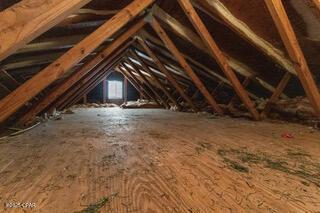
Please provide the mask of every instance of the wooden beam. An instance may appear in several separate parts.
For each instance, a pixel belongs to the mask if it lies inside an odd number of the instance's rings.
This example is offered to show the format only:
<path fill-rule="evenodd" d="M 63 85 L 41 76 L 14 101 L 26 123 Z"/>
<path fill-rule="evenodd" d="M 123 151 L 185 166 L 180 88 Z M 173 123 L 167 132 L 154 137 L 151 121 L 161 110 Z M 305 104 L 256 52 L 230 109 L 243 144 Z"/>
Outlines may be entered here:
<path fill-rule="evenodd" d="M 78 94 L 77 95 L 73 101 L 66 106 L 69 107 L 70 107 L 80 101 L 82 96 L 85 94 L 88 94 L 102 82 L 103 82 L 103 79 L 105 79 L 113 72 L 110 68 L 103 76 L 91 85 L 90 85 L 87 87 L 85 89 L 82 93 Z"/>
<path fill-rule="evenodd" d="M 126 104 L 128 100 L 128 80 L 125 76 L 124 78 L 124 103 Z"/>
<path fill-rule="evenodd" d="M 82 8 L 78 10 L 78 14 L 90 14 L 104 16 L 108 16 L 113 15 L 119 12 L 119 10 L 98 10 L 87 8 Z"/>
<path fill-rule="evenodd" d="M 139 85 L 131 78 L 130 77 L 126 71 L 125 68 L 123 68 L 119 66 L 117 68 L 116 66 L 116 71 L 117 71 L 123 74 L 127 80 L 131 83 L 140 94 L 141 96 L 141 94 L 145 94 L 144 91 L 142 91 Z M 144 97 L 147 98 L 147 95 Z"/>
<path fill-rule="evenodd" d="M 85 86 L 84 87 L 81 92 L 79 91 L 75 94 L 74 98 L 66 105 L 61 108 L 59 108 L 60 110 L 71 107 L 72 106 L 78 102 L 80 101 L 83 96 L 83 95 L 88 94 L 104 80 L 108 75 L 112 73 L 112 70 L 109 69 L 101 75 L 97 80 L 92 83 Z"/>
<path fill-rule="evenodd" d="M 189 105 L 193 110 L 195 112 L 199 111 L 198 110 L 197 108 L 190 98 L 191 97 L 188 97 L 172 75 L 161 62 L 151 49 L 148 46 L 141 38 L 138 39 L 140 40 L 139 42 L 144 49 L 147 53 L 152 59 L 157 66 L 160 71 L 166 76 L 168 80 L 174 87 L 177 90 L 180 95 Z"/>
<path fill-rule="evenodd" d="M 218 83 L 218 84 L 211 93 L 212 96 L 215 97 L 216 97 L 216 94 L 221 87 L 224 86 L 225 83 L 222 81 Z M 202 104 L 200 106 L 201 110 L 203 108 L 207 105 L 207 101 L 205 99 Z"/>
<path fill-rule="evenodd" d="M 182 69 L 175 69 L 178 68 L 171 64 L 161 55 L 156 52 L 153 52 L 158 55 L 157 56 L 160 61 L 164 66 L 172 75 L 177 82 L 183 87 L 185 87 L 191 83 L 192 83 L 190 79 L 185 73 Z M 142 59 L 145 59 L 145 63 L 147 63 L 147 64 L 153 72 L 163 79 L 167 79 L 165 74 L 160 70 L 159 69 L 157 65 L 153 60 L 153 59 L 146 55 L 146 53 L 141 49 L 135 47 L 135 50 Z M 171 54 L 170 57 L 172 57 Z"/>
<path fill-rule="evenodd" d="M 80 80 L 78 81 L 76 85 L 69 89 L 65 95 L 57 100 L 54 104 L 55 108 L 61 109 L 61 108 L 55 106 L 60 106 L 65 103 L 69 102 L 70 96 L 71 96 L 79 92 L 79 90 L 85 86 L 83 85 L 88 85 L 93 81 L 99 78 L 104 74 L 102 73 L 108 71 L 111 67 L 115 66 L 121 59 L 124 53 L 125 49 L 126 48 L 121 48 L 113 55 L 109 58 L 107 59 L 106 63 L 102 63 L 97 69 L 99 70 L 97 72 L 93 72 L 86 75 Z M 104 65 L 103 66 L 103 67 L 100 66 Z M 52 107 L 49 108 L 52 109 Z"/>
<path fill-rule="evenodd" d="M 216 78 L 216 82 L 224 81 L 225 85 L 230 87 L 231 89 L 232 87 L 232 86 L 229 80 L 225 78 L 226 77 L 222 75 L 211 69 L 199 62 L 195 60 L 191 57 L 187 55 L 183 54 L 182 54 L 184 58 L 186 58 L 193 66 L 193 68 L 197 67 L 211 75 L 215 78 Z M 155 43 L 157 45 L 163 45 L 161 41 L 153 36 L 152 36 L 144 31 L 143 30 L 143 35 L 144 35 L 146 40 L 149 39 L 153 42 L 147 41 L 150 44 L 155 45 L 152 43 Z M 251 98 L 258 99 L 259 99 L 257 96 L 252 93 L 248 92 Z M 282 95 L 283 98 L 287 98 L 287 96 L 283 94 Z M 271 90 L 269 91 L 274 91 L 275 89 Z"/>
<path fill-rule="evenodd" d="M 70 50 L 53 63 L 18 88 L 0 102 L 0 124 L 4 121 L 28 101 L 49 85 L 60 77 L 87 55 L 100 45 L 103 41 L 111 36 L 127 23 L 150 5 L 154 0 L 135 0 L 91 34 Z"/>
<path fill-rule="evenodd" d="M 61 110 L 73 104 L 75 100 L 75 99 L 79 98 L 79 101 L 83 95 L 88 93 L 87 90 L 94 84 L 101 79 L 108 73 L 111 73 L 110 69 L 118 63 L 120 59 L 117 59 L 117 61 L 107 65 L 97 74 L 91 77 L 87 76 L 83 79 L 74 87 L 69 90 L 68 91 L 64 96 L 58 99 L 49 109 L 50 112 L 53 108 L 60 110 Z"/>
<path fill-rule="evenodd" d="M 6 86 L 8 86 L 11 91 L 15 89 L 19 86 L 20 86 L 20 83 L 14 78 L 5 70 L 4 69 L 0 69 L 0 78 L 4 83 L 5 81 Z"/>
<path fill-rule="evenodd" d="M 186 27 L 177 20 L 168 14 L 159 7 L 155 6 L 155 16 L 168 25 L 168 29 L 172 30 L 175 34 L 182 38 L 191 44 L 195 47 L 207 54 L 211 55 L 210 50 L 204 45 L 199 36 L 190 29 Z M 264 88 L 273 93 L 275 88 L 267 82 L 258 76 L 256 75 L 258 74 L 245 64 L 230 56 L 224 53 L 227 57 L 227 61 L 230 67 L 242 76 L 249 77 Z M 151 35 L 145 31 L 142 32 L 151 39 Z M 283 99 L 288 97 L 284 94 L 282 94 Z M 154 42 L 156 39 L 151 40 Z"/>
<path fill-rule="evenodd" d="M 127 42 L 125 45 L 116 51 L 117 48 L 127 40 L 124 38 L 129 38 L 131 33 L 123 33 L 124 37 L 121 36 L 100 53 L 93 59 L 78 70 L 77 70 L 72 74 L 64 81 L 52 90 L 26 113 L 19 119 L 18 124 L 23 125 L 43 111 L 46 108 L 55 101 L 82 78 L 88 74 L 90 78 L 95 75 L 106 66 L 112 62 L 115 58 L 117 56 L 122 52 L 130 45 L 132 41 Z M 101 62 L 106 59 L 102 64 Z M 113 53 L 112 57 L 110 55 Z"/>
<path fill-rule="evenodd" d="M 278 99 L 290 80 L 292 76 L 291 74 L 287 72 L 283 77 L 279 83 L 275 91 L 270 98 L 267 103 L 261 115 L 263 118 L 267 117 L 268 113 L 269 114 L 272 104 L 274 104 Z"/>
<path fill-rule="evenodd" d="M 127 42 L 124 46 L 117 51 L 116 50 L 134 34 L 140 30 L 145 24 L 144 20 L 140 20 L 128 30 L 111 43 L 110 45 L 103 50 L 89 62 L 82 67 L 69 77 L 60 85 L 43 98 L 37 105 L 33 107 L 19 120 L 19 124 L 21 125 L 29 120 L 34 118 L 37 114 L 41 112 L 63 94 L 84 76 L 89 73 L 93 76 L 106 66 L 108 64 L 118 55 L 126 49 L 132 42 L 132 41 Z M 101 64 L 101 62 L 106 59 L 108 60 Z M 114 56 L 110 57 L 111 54 L 114 54 Z"/>
<path fill-rule="evenodd" d="M 64 96 L 62 96 L 48 108 L 48 111 L 52 111 L 55 108 L 59 111 L 69 106 L 77 97 L 82 96 L 85 94 L 85 90 L 89 87 L 94 83 L 100 79 L 104 74 L 108 72 L 109 68 L 109 66 L 107 66 L 103 68 L 105 69 L 100 70 L 100 72 L 93 76 L 89 76 L 83 77 L 85 78 L 80 81 L 79 81 L 77 85 L 69 90 L 68 90 Z"/>
<path fill-rule="evenodd" d="M 41 39 L 41 41 L 35 41 L 32 43 L 28 44 L 24 46 L 16 52 L 14 52 L 20 54 L 23 53 L 28 53 L 44 51 L 53 50 L 63 50 L 69 48 L 71 48 L 78 43 L 87 36 L 84 34 L 80 35 L 76 34 L 78 35 L 73 35 L 57 37 L 52 37 L 44 39 Z"/>
<path fill-rule="evenodd" d="M 190 21 L 193 25 L 202 39 L 202 40 L 206 45 L 209 49 L 213 57 L 214 57 L 226 76 L 231 83 L 234 89 L 244 104 L 252 115 L 255 120 L 260 120 L 260 116 L 249 97 L 248 94 L 241 84 L 234 72 L 228 64 L 228 62 L 226 58 L 221 51 L 204 24 L 189 0 L 177 0 L 185 12 Z"/>
<path fill-rule="evenodd" d="M 49 1 L 45 0 L 40 0 L 36 1 L 32 0 L 23 0 L 0 13 L 0 41 L 2 41 L 0 45 L 0 62 L 19 48 L 28 43 L 46 31 L 83 6 L 91 0 L 67 0 L 69 1 L 53 0 Z"/>
<path fill-rule="evenodd" d="M 235 95 L 230 99 L 228 106 L 228 108 L 232 108 L 235 101 L 236 101 L 238 97 L 239 96 Z M 242 85 L 245 89 L 249 84 L 250 82 L 250 78 L 246 77 L 244 81 L 243 80 Z"/>
<path fill-rule="evenodd" d="M 122 64 L 130 75 L 132 79 L 133 78 L 138 84 L 139 85 L 140 85 L 148 96 L 152 99 L 160 106 L 162 105 L 157 98 L 158 97 L 155 97 L 152 93 L 148 91 L 144 85 L 144 84 L 143 80 L 141 80 L 137 77 L 135 75 L 131 70 L 135 71 L 136 72 L 137 72 L 134 67 L 132 68 L 130 68 L 128 62 L 126 61 L 128 63 L 122 63 Z M 141 77 L 138 73 L 136 74 Z M 148 88 L 152 91 L 150 87 Z"/>
<path fill-rule="evenodd" d="M 276 62 L 289 72 L 296 75 L 296 73 L 293 64 L 290 60 L 284 53 L 283 51 L 276 47 L 271 43 L 266 40 L 262 37 L 255 33 L 253 29 L 244 22 L 235 16 L 225 5 L 221 0 L 207 0 L 201 1 L 193 1 L 195 7 L 196 7 L 208 15 L 216 21 L 222 24 L 232 30 L 255 46 L 255 47 L 261 51 L 267 56 Z"/>
<path fill-rule="evenodd" d="M 181 54 L 177 48 L 167 34 L 160 25 L 158 21 L 154 19 L 152 21 L 152 26 L 153 28 L 161 39 L 165 44 L 170 51 L 175 57 L 186 72 L 196 86 L 201 92 L 211 106 L 214 111 L 221 115 L 223 115 L 223 111 L 211 95 L 210 93 L 202 82 Z"/>
<path fill-rule="evenodd" d="M 166 107 L 166 108 L 170 108 L 166 101 L 165 101 L 152 85 L 152 84 L 145 76 L 140 70 L 139 67 L 138 67 L 131 61 L 129 57 L 132 55 L 129 55 L 125 61 L 130 64 L 133 68 L 138 74 L 141 78 L 145 85 L 146 84 L 152 92 L 157 98 L 157 99 L 161 101 L 162 105 Z"/>
<path fill-rule="evenodd" d="M 105 103 L 107 102 L 107 81 L 105 77 L 102 82 L 102 94 L 103 98 L 102 102 Z"/>
<path fill-rule="evenodd" d="M 265 0 L 265 2 L 273 19 L 281 37 L 283 42 L 285 45 L 290 57 L 294 63 L 296 71 L 304 89 L 314 110 L 316 115 L 320 118 L 320 96 L 319 89 L 316 84 L 311 72 L 310 71 L 307 63 L 303 53 L 299 45 L 299 43 L 291 24 L 287 14 L 281 0 Z"/>
<path fill-rule="evenodd" d="M 148 99 L 148 100 L 152 100 L 156 101 L 156 99 L 145 89 L 143 85 L 137 77 L 131 72 L 130 73 L 130 68 L 125 65 L 127 64 L 123 63 L 122 62 L 121 66 L 118 67 L 125 73 L 134 81 L 138 88 L 140 88 L 139 90 L 141 95 Z M 159 105 L 161 104 L 159 103 L 158 103 Z"/>
<path fill-rule="evenodd" d="M 135 51 L 132 51 L 133 57 L 137 60 L 138 60 L 141 65 L 146 72 L 150 75 L 155 82 L 163 92 L 171 101 L 172 103 L 178 107 L 178 110 L 181 110 L 181 108 L 174 97 L 170 94 L 164 85 L 151 70 L 145 63 L 138 55 Z M 138 41 L 140 43 L 142 42 L 139 38 Z"/>

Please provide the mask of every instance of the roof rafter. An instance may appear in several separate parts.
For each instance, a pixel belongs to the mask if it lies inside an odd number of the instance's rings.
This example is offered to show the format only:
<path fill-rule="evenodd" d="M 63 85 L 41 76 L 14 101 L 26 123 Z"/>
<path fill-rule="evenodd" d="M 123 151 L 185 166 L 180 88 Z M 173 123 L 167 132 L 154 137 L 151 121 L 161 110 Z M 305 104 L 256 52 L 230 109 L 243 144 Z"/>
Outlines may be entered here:
<path fill-rule="evenodd" d="M 0 60 L 2 60 L 24 45 L 29 42 L 61 21 L 66 17 L 91 1 L 89 0 L 67 0 L 69 1 L 54 0 L 50 1 L 40 0 L 36 2 L 31 0 L 23 0 L 2 12 L 0 14 L 0 40 L 5 42 L 1 43 L 0 54 Z M 16 17 L 13 19 L 9 17 Z"/>
<path fill-rule="evenodd" d="M 176 34 L 196 47 L 200 50 L 209 55 L 210 55 L 210 51 L 206 48 L 201 40 L 201 38 L 191 30 L 179 22 L 160 8 L 160 7 L 155 6 L 155 10 L 154 15 L 169 26 L 168 29 L 170 29 Z M 228 55 L 227 56 L 228 62 L 230 67 L 238 73 L 246 77 L 250 77 L 263 87 L 272 93 L 274 92 L 275 88 L 267 82 L 258 76 L 256 72 L 254 72 L 251 68 Z M 283 99 L 288 97 L 284 94 L 282 94 Z"/>
<path fill-rule="evenodd" d="M 303 53 L 299 45 L 299 43 L 291 24 L 281 0 L 265 0 L 265 2 L 273 19 L 281 37 L 291 58 L 294 62 L 296 71 L 304 89 L 317 116 L 320 117 L 320 94 L 319 89 L 316 84 L 311 72 L 310 71 L 307 63 Z"/>
<path fill-rule="evenodd" d="M 92 51 L 126 24 L 149 6 L 154 0 L 135 0 L 100 27 L 75 46 L 53 63 L 18 88 L 10 94 L 0 101 L 0 123 L 4 122 L 7 118 L 19 109 L 24 104 L 65 73 L 88 54 Z"/>
<path fill-rule="evenodd" d="M 84 76 L 88 73 L 92 71 L 97 65 L 98 67 L 92 73 L 91 75 L 94 75 L 107 64 L 111 62 L 112 57 L 110 57 L 113 52 L 118 48 L 134 34 L 140 30 L 145 24 L 144 20 L 140 20 L 124 33 L 115 40 L 90 61 L 78 70 L 77 70 L 67 79 L 44 98 L 18 121 L 21 125 L 34 117 L 52 103 L 72 86 L 76 83 Z M 123 48 L 127 48 L 132 42 L 128 42 Z M 101 64 L 100 63 L 107 58 L 108 58 L 105 63 Z M 117 55 L 117 53 L 114 54 Z"/>
<path fill-rule="evenodd" d="M 218 114 L 222 115 L 223 113 L 222 109 L 220 108 L 218 104 L 215 100 L 211 95 L 204 84 L 203 83 L 190 66 L 181 54 L 180 52 L 160 25 L 158 21 L 157 20 L 153 18 L 151 22 L 151 25 L 156 32 L 160 38 L 165 44 L 170 51 L 175 57 L 186 72 L 192 80 L 193 82 L 207 100 L 210 105 L 211 105 L 213 110 L 217 112 Z"/>

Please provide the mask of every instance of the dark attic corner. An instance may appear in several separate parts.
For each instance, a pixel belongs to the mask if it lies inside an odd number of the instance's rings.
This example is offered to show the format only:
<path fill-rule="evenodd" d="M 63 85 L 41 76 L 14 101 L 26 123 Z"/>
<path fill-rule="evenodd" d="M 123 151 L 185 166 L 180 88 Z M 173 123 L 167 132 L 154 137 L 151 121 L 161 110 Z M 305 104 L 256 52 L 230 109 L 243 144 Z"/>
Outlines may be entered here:
<path fill-rule="evenodd" d="M 320 0 L 60 0 L 0 0 L 0 212 L 224 212 L 319 212 L 320 202 Z"/>

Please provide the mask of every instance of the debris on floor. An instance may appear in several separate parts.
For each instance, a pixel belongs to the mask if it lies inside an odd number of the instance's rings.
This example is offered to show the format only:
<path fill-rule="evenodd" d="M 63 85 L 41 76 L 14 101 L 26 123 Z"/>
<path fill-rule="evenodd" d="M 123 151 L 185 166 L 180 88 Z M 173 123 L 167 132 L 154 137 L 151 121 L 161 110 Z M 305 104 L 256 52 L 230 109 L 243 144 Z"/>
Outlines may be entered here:
<path fill-rule="evenodd" d="M 94 204 L 92 204 L 88 205 L 88 207 L 78 212 L 74 212 L 77 213 L 96 213 L 100 212 L 99 210 L 112 200 L 116 195 L 117 197 L 117 194 L 115 194 L 110 197 L 104 197 L 100 199 L 100 201 Z"/>
<path fill-rule="evenodd" d="M 309 154 L 303 151 L 299 150 L 288 150 L 287 153 L 279 155 L 272 155 L 262 152 L 255 153 L 244 149 L 224 149 L 224 148 L 217 151 L 218 155 L 222 158 L 226 165 L 232 169 L 239 172 L 245 172 L 247 173 L 251 171 L 254 172 L 254 166 L 262 166 L 266 168 L 279 171 L 302 179 L 301 183 L 302 182 L 308 182 L 308 184 L 313 184 L 317 187 L 320 187 L 320 164 L 316 161 L 313 160 Z"/>
<path fill-rule="evenodd" d="M 89 103 L 85 104 L 81 104 L 75 105 L 71 107 L 72 109 L 79 108 L 105 108 L 120 107 L 116 104 L 112 103 Z"/>
<path fill-rule="evenodd" d="M 293 134 L 288 132 L 284 132 L 281 136 L 283 138 L 291 139 L 294 138 Z"/>
<path fill-rule="evenodd" d="M 320 128 L 320 119 L 317 119 L 314 113 L 314 111 L 307 97 L 300 97 L 302 96 L 286 100 L 283 99 L 271 104 L 271 110 L 269 114 L 270 118 L 277 119 L 286 120 L 292 122 L 296 122 L 304 124 L 311 125 L 315 128 L 318 129 Z M 256 103 L 258 107 L 258 109 L 262 110 L 266 103 L 266 100 L 262 99 L 259 99 Z"/>
<path fill-rule="evenodd" d="M 161 108 L 161 106 L 159 106 L 156 102 L 140 99 L 136 100 L 138 101 L 130 101 L 125 104 L 123 104 L 122 103 L 121 108 L 127 109 L 144 108 Z"/>

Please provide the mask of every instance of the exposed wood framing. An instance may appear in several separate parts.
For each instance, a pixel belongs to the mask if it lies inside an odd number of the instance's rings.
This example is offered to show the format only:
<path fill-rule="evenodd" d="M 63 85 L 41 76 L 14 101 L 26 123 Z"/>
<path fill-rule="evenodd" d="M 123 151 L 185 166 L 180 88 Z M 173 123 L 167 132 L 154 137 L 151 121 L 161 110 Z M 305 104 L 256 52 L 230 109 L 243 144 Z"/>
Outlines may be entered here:
<path fill-rule="evenodd" d="M 130 77 L 130 78 L 134 80 L 139 87 L 140 85 L 140 90 L 144 92 L 140 93 L 144 96 L 149 98 L 149 100 L 153 100 L 159 105 L 161 105 L 157 99 L 152 95 L 151 94 L 144 86 L 142 82 L 130 71 L 130 69 L 126 63 L 122 63 L 121 65 L 122 69 L 124 69 L 126 72 Z"/>
<path fill-rule="evenodd" d="M 139 42 L 144 49 L 147 53 L 152 59 L 157 66 L 160 71 L 166 76 L 168 80 L 183 98 L 189 105 L 193 110 L 195 112 L 199 111 L 198 110 L 197 108 L 190 98 L 183 90 L 176 80 L 163 64 L 161 62 L 155 54 L 141 38 L 139 38 L 140 40 L 140 42 Z"/>
<path fill-rule="evenodd" d="M 261 114 L 262 117 L 266 117 L 269 114 L 272 104 L 274 104 L 278 99 L 290 80 L 292 76 L 291 74 L 287 72 L 283 77 L 279 83 L 275 91 L 270 98 L 267 103 L 262 113 Z"/>
<path fill-rule="evenodd" d="M 139 85 L 132 79 L 130 77 L 127 73 L 125 69 L 120 67 L 119 65 L 115 70 L 123 74 L 125 77 L 134 87 L 140 94 L 144 94 L 144 91 L 142 91 Z M 147 98 L 147 96 L 144 97 Z"/>
<path fill-rule="evenodd" d="M 201 40 L 201 39 L 198 35 L 175 19 L 160 8 L 156 6 L 155 7 L 155 13 L 154 11 L 155 16 L 168 25 L 173 32 L 199 49 L 206 53 L 210 55 L 210 52 L 208 48 L 207 49 Z M 227 57 L 227 61 L 230 67 L 238 73 L 246 77 L 250 77 L 263 87 L 272 93 L 275 91 L 275 88 L 267 82 L 260 78 L 255 71 L 254 72 L 251 68 L 235 59 L 225 53 L 224 53 Z M 285 94 L 281 94 L 283 98 L 288 98 Z M 144 32 L 144 34 L 149 37 L 151 36 Z"/>
<path fill-rule="evenodd" d="M 143 83 L 147 86 L 156 97 L 156 99 L 161 101 L 161 103 L 159 103 L 167 108 L 169 108 L 169 105 L 163 100 L 161 96 L 152 85 L 150 82 L 140 70 L 130 59 L 128 56 L 126 60 L 125 60 L 136 72 L 141 78 Z"/>
<path fill-rule="evenodd" d="M 89 73 L 83 77 L 71 88 L 70 88 L 64 96 L 59 98 L 50 109 L 54 108 L 52 107 L 60 106 L 64 103 L 68 102 L 68 99 L 69 101 L 71 95 L 78 93 L 81 89 L 82 88 L 89 84 L 92 79 L 97 79 L 103 72 L 108 70 L 118 62 L 123 54 L 126 48 L 126 46 L 123 47 L 116 51 L 116 53 L 111 55 L 107 60 L 100 65 L 93 71 Z"/>
<path fill-rule="evenodd" d="M 91 77 L 92 76 L 87 76 L 85 77 L 80 81 L 74 87 L 67 91 L 67 93 L 56 101 L 49 109 L 48 111 L 50 111 L 54 108 L 61 110 L 67 107 L 72 104 L 77 97 L 82 97 L 82 96 L 87 93 L 85 91 L 103 76 L 109 69 L 109 67 L 107 66 L 103 68 L 105 69 L 100 70 L 97 74 Z"/>
<path fill-rule="evenodd" d="M 0 69 L 0 79 L 8 84 L 9 87 L 10 85 L 10 89 L 14 90 L 15 89 L 19 86 L 20 86 L 20 83 L 14 78 L 5 70 L 4 69 Z"/>
<path fill-rule="evenodd" d="M 55 50 L 61 50 L 69 48 L 71 48 L 79 42 L 84 38 L 87 36 L 84 34 L 82 35 L 75 35 L 65 36 L 50 38 L 36 42 L 28 44 L 23 47 L 16 52 L 17 53 L 29 53 L 42 51 Z"/>
<path fill-rule="evenodd" d="M 4 121 L 28 101 L 40 92 L 51 83 L 55 81 L 82 59 L 100 45 L 103 41 L 111 36 L 127 23 L 150 5 L 154 0 L 136 0 L 122 10 L 91 34 L 53 63 L 18 88 L 0 102 L 0 124 Z"/>
<path fill-rule="evenodd" d="M 260 116 L 249 97 L 247 92 L 242 86 L 237 77 L 229 65 L 226 58 L 221 51 L 214 40 L 204 24 L 193 7 L 189 0 L 177 0 L 185 12 L 191 22 L 199 34 L 203 41 L 208 47 L 213 57 L 214 57 L 226 76 L 231 83 L 234 89 L 255 120 L 259 120 Z"/>
<path fill-rule="evenodd" d="M 96 10 L 88 8 L 83 8 L 79 9 L 77 13 L 80 14 L 90 14 L 97 15 L 106 16 L 113 15 L 119 12 L 119 10 Z"/>
<path fill-rule="evenodd" d="M 68 108 L 79 102 L 83 96 L 83 95 L 87 94 L 91 91 L 97 86 L 105 79 L 108 78 L 106 77 L 112 73 L 112 70 L 109 69 L 109 70 L 100 76 L 96 81 L 91 84 L 87 85 L 89 86 L 84 87 L 83 91 L 80 93 L 76 93 L 76 95 L 74 99 L 61 109 Z"/>
<path fill-rule="evenodd" d="M 125 76 L 124 79 L 124 89 L 123 94 L 124 92 L 124 103 L 126 104 L 128 100 L 128 80 Z"/>
<path fill-rule="evenodd" d="M 319 89 L 316 84 L 311 72 L 310 71 L 307 63 L 303 53 L 299 45 L 299 43 L 286 12 L 281 0 L 264 0 L 269 10 L 277 28 L 282 39 L 290 56 L 294 63 L 296 71 L 304 89 L 308 97 L 310 102 L 314 109 L 317 116 L 320 117 L 320 96 Z"/>
<path fill-rule="evenodd" d="M 146 72 L 151 76 L 154 81 L 162 91 L 170 100 L 173 104 L 177 106 L 180 111 L 180 107 L 176 100 L 170 93 L 166 88 L 166 87 L 158 78 L 145 63 L 136 53 L 135 51 L 132 51 L 133 57 L 140 62 L 141 65 Z M 140 43 L 142 42 L 139 38 L 138 41 Z M 141 45 L 143 45 L 142 43 Z"/>
<path fill-rule="evenodd" d="M 102 95 L 103 97 L 102 100 L 103 98 L 102 102 L 105 103 L 107 102 L 107 80 L 105 77 L 102 82 Z"/>
<path fill-rule="evenodd" d="M 212 96 L 215 97 L 216 97 L 216 94 L 220 88 L 224 85 L 224 82 L 222 82 L 218 83 L 218 84 L 211 93 Z M 207 107 L 207 100 L 206 102 L 205 98 L 200 106 L 201 109 L 205 107 L 206 105 Z"/>
<path fill-rule="evenodd" d="M 200 68 L 202 70 L 211 75 L 216 79 L 215 81 L 219 83 L 220 81 L 224 82 L 224 85 L 229 87 L 232 88 L 230 81 L 223 76 L 219 74 L 213 70 L 204 65 L 190 57 L 184 54 L 182 54 L 184 58 L 185 58 L 196 67 Z M 143 35 L 145 38 L 145 40 L 149 39 L 154 43 L 160 46 L 162 46 L 163 45 L 161 41 L 158 39 L 149 34 L 147 34 L 144 30 Z M 256 95 L 248 91 L 249 94 L 251 98 L 258 99 L 259 99 Z M 287 98 L 287 96 L 284 96 L 284 98 Z M 151 42 L 146 41 L 149 43 Z"/>
<path fill-rule="evenodd" d="M 122 63 L 122 64 L 129 74 L 137 83 L 144 92 L 153 100 L 160 106 L 162 106 L 162 104 L 160 102 L 149 87 L 146 85 L 141 77 L 134 68 L 133 68 L 126 62 Z M 147 89 L 149 88 L 150 90 Z"/>
<path fill-rule="evenodd" d="M 92 76 L 96 74 L 115 58 L 110 56 L 113 52 L 115 56 L 116 56 L 131 44 L 131 41 L 126 43 L 126 45 L 120 49 L 115 53 L 114 53 L 116 49 L 120 47 L 126 40 L 130 38 L 131 35 L 139 30 L 144 25 L 144 21 L 140 21 L 124 33 L 110 45 L 102 51 L 94 58 L 78 70 L 77 70 L 72 74 L 64 81 L 43 98 L 43 99 L 30 109 L 18 122 L 21 126 L 22 125 L 32 119 L 38 114 L 55 101 L 59 97 L 63 94 L 83 77 L 88 73 Z M 107 58 L 107 59 L 103 64 L 101 62 Z"/>
<path fill-rule="evenodd" d="M 113 59 L 109 58 L 108 61 L 109 63 L 105 64 L 105 65 L 97 74 L 93 75 L 89 74 L 84 77 L 61 98 L 60 98 L 50 107 L 49 111 L 53 109 L 54 108 L 58 108 L 56 109 L 61 110 L 74 104 L 76 99 L 80 100 L 83 95 L 88 93 L 95 87 L 94 85 L 104 77 L 107 74 L 112 72 L 109 70 L 118 64 L 125 52 L 125 48 L 123 49 L 119 49 L 115 55 L 111 55 Z"/>
<path fill-rule="evenodd" d="M 260 50 L 275 61 L 289 72 L 296 75 L 296 73 L 293 64 L 285 55 L 282 51 L 258 35 L 247 25 L 232 14 L 230 10 L 219 0 L 206 0 L 202 2 L 198 0 L 195 6 L 207 14 L 215 20 L 223 24 L 247 40 L 252 44 L 253 44 Z M 204 8 L 200 5 L 205 3 L 210 12 L 210 13 Z M 213 13 L 218 15 L 223 21 L 221 21 L 213 15 Z"/>
<path fill-rule="evenodd" d="M 159 60 L 164 66 L 174 77 L 177 81 L 178 83 L 184 87 L 188 86 L 192 82 L 188 75 L 179 67 L 176 66 L 170 61 L 161 55 L 157 53 L 157 56 Z M 158 67 L 151 57 L 147 56 L 147 55 L 144 51 L 144 50 L 137 46 L 133 44 L 139 56 L 143 57 L 142 58 L 147 60 L 146 63 L 148 63 L 149 67 L 151 67 L 152 71 L 153 71 L 158 74 L 165 78 L 166 76 L 159 70 L 154 67 Z M 153 44 L 148 42 L 148 44 L 154 45 Z M 172 57 L 171 53 L 170 56 L 168 57 Z"/>
<path fill-rule="evenodd" d="M 239 98 L 237 97 L 239 96 L 235 95 L 230 99 L 228 106 L 228 108 L 232 108 L 234 104 L 234 102 Z M 250 82 L 250 78 L 246 77 L 244 81 L 243 80 L 242 85 L 245 89 L 249 84 Z"/>
<path fill-rule="evenodd" d="M 2 41 L 0 45 L 0 61 L 2 60 L 14 52 L 19 48 L 26 44 L 61 21 L 69 15 L 91 1 L 89 0 L 67 0 L 69 1 L 53 0 L 49 1 L 45 0 L 40 0 L 36 1 L 32 0 L 23 0 L 0 13 L 0 41 Z"/>
<path fill-rule="evenodd" d="M 223 113 L 222 109 L 220 107 L 211 95 L 210 93 L 202 82 L 199 78 L 195 73 L 176 47 L 167 34 L 160 25 L 158 21 L 154 18 L 151 23 L 153 28 L 161 39 L 165 44 L 170 51 L 175 57 L 186 72 L 196 86 L 206 98 L 208 102 L 212 107 L 213 110 L 219 114 L 222 115 Z"/>

